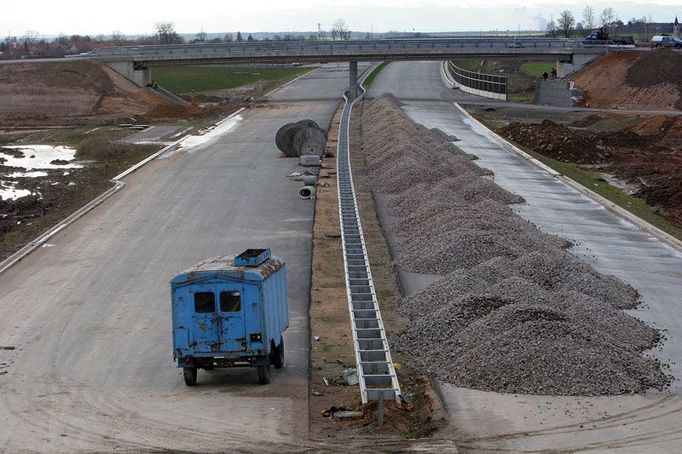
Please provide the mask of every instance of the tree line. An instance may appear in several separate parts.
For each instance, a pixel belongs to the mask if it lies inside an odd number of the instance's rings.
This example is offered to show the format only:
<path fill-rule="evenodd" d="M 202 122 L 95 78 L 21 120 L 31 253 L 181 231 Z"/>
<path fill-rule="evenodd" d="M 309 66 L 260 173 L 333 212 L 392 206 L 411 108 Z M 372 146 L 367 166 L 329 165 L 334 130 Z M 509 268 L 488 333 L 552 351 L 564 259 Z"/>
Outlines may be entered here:
<path fill-rule="evenodd" d="M 561 12 L 556 19 L 552 18 L 547 25 L 546 30 L 547 36 L 555 37 L 560 36 L 567 38 L 574 36 L 581 36 L 598 28 L 604 28 L 610 30 L 618 29 L 632 31 L 643 31 L 645 36 L 647 33 L 647 25 L 652 23 L 651 17 L 632 18 L 626 23 L 619 19 L 614 9 L 610 7 L 606 8 L 599 13 L 590 5 L 586 5 L 582 11 L 580 16 L 576 17 L 573 12 L 569 10 L 565 10 Z"/>
<path fill-rule="evenodd" d="M 227 33 L 209 39 L 207 33 L 201 30 L 192 38 L 187 38 L 176 31 L 175 26 L 172 22 L 165 21 L 157 23 L 153 34 L 133 37 L 124 35 L 116 31 L 108 35 L 61 35 L 50 40 L 40 37 L 39 32 L 29 31 L 20 36 L 8 36 L 0 41 L 0 59 L 39 58 L 57 58 L 90 51 L 109 46 L 197 43 L 205 42 L 210 43 L 249 42 L 257 40 L 251 33 L 244 36 L 239 30 L 235 34 Z M 339 18 L 332 25 L 329 31 L 320 30 L 316 33 L 307 36 L 300 34 L 275 34 L 262 40 L 286 41 L 327 39 L 338 40 L 350 40 L 351 32 L 344 19 Z"/>

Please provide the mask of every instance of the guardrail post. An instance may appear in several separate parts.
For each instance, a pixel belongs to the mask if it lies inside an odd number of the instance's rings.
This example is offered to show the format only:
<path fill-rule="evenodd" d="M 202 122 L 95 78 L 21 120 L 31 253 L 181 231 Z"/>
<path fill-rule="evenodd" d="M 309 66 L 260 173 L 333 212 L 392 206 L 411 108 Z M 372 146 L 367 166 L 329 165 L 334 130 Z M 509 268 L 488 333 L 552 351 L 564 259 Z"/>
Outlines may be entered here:
<path fill-rule="evenodd" d="M 351 100 L 357 98 L 358 94 L 358 66 L 357 61 L 351 61 L 349 64 L 349 82 L 350 98 Z"/>

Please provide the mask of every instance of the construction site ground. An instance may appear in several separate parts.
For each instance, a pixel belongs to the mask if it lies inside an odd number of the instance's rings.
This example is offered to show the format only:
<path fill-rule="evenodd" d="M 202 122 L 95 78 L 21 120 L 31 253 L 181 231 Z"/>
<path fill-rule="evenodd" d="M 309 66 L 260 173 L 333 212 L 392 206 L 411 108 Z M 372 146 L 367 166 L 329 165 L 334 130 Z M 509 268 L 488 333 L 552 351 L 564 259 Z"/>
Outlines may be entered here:
<path fill-rule="evenodd" d="M 681 282 L 682 254 L 601 205 L 571 186 L 517 154 L 511 147 L 503 145 L 493 134 L 436 93 L 431 101 L 426 100 L 429 94 L 427 89 L 420 100 L 405 101 L 403 108 L 413 120 L 429 128 L 437 128 L 460 139 L 455 145 L 479 158 L 477 165 L 494 170 L 494 181 L 501 187 L 524 198 L 527 202 L 514 209 L 519 215 L 537 225 L 541 230 L 574 241 L 572 252 L 601 272 L 616 276 L 638 289 L 644 302 L 639 308 L 627 312 L 664 332 L 664 341 L 650 354 L 670 365 L 669 373 L 677 379 L 666 391 L 631 395 L 595 397 L 561 397 L 544 395 L 512 394 L 473 390 L 439 382 L 451 424 L 439 434 L 450 434 L 462 452 L 566 452 L 613 449 L 622 452 L 639 452 L 643 449 L 672 453 L 679 444 L 679 415 L 682 409 L 679 387 L 681 356 L 678 295 L 682 292 Z M 430 77 L 421 84 L 429 88 L 439 76 L 435 64 L 431 75 L 427 75 L 421 63 L 394 63 L 381 73 L 370 90 L 370 98 L 390 90 L 401 100 L 404 86 L 408 99 L 413 98 L 411 88 L 415 77 Z M 422 288 L 433 279 L 424 276 Z M 391 231 L 390 220 L 381 227 Z"/>
<path fill-rule="evenodd" d="M 490 107 L 470 107 L 469 111 L 487 125 L 558 171 L 567 175 L 679 239 L 682 235 L 682 117 L 665 115 L 634 115 L 626 113 L 545 112 L 528 109 L 505 107 L 498 109 Z"/>
<path fill-rule="evenodd" d="M 290 71 L 268 72 L 269 79 L 259 84 L 259 75 L 251 75 L 246 79 L 232 80 L 232 85 L 247 82 L 248 94 L 235 94 L 232 99 L 193 105 L 181 105 L 163 97 L 151 88 L 141 88 L 104 65 L 88 61 L 54 60 L 0 65 L 0 99 L 0 146 L 47 145 L 72 147 L 77 150 L 75 160 L 79 168 L 69 169 L 39 169 L 42 176 L 9 178 L 22 168 L 5 166 L 0 157 L 0 177 L 11 182 L 13 190 L 30 191 L 31 195 L 12 200 L 0 200 L 0 260 L 4 259 L 112 186 L 111 178 L 168 144 L 189 133 L 200 134 L 212 130 L 216 121 L 243 106 L 256 105 L 247 98 L 265 92 L 311 70 L 307 68 Z M 116 126 L 123 123 L 150 126 L 141 131 Z M 183 72 L 182 77 L 190 77 L 193 73 L 191 68 Z M 275 104 L 267 109 L 277 109 Z"/>
<path fill-rule="evenodd" d="M 582 104 L 587 107 L 626 109 L 671 110 L 682 110 L 682 81 L 679 76 L 682 65 L 682 55 L 669 49 L 660 49 L 649 52 L 611 52 L 593 62 L 571 77 L 577 89 L 581 91 L 583 99 Z"/>

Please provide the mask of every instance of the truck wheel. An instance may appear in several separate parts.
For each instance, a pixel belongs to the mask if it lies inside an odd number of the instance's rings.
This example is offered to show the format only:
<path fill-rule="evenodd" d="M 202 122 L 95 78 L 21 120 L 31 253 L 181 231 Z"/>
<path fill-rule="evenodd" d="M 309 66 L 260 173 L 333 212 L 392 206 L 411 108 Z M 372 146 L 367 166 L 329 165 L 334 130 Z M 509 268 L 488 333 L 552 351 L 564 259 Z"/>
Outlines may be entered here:
<path fill-rule="evenodd" d="M 197 384 L 197 368 L 193 367 L 184 367 L 183 370 L 183 375 L 185 383 L 188 386 L 193 386 Z"/>
<path fill-rule="evenodd" d="M 271 363 L 275 369 L 279 369 L 283 367 L 284 363 L 284 343 L 282 337 L 278 346 L 274 347 L 271 353 Z"/>
<path fill-rule="evenodd" d="M 257 367 L 259 383 L 263 385 L 269 384 L 271 380 L 271 372 L 270 367 L 269 365 L 265 365 L 263 366 L 259 366 Z"/>

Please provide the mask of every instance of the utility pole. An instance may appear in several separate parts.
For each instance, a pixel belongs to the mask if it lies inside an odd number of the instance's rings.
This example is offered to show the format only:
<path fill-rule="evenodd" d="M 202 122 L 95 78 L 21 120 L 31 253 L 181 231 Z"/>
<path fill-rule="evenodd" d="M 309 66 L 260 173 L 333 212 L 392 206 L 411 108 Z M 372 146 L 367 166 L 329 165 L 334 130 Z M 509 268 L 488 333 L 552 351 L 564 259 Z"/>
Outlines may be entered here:
<path fill-rule="evenodd" d="M 317 26 L 318 27 L 317 38 L 319 40 L 321 40 L 321 23 L 318 23 Z"/>

